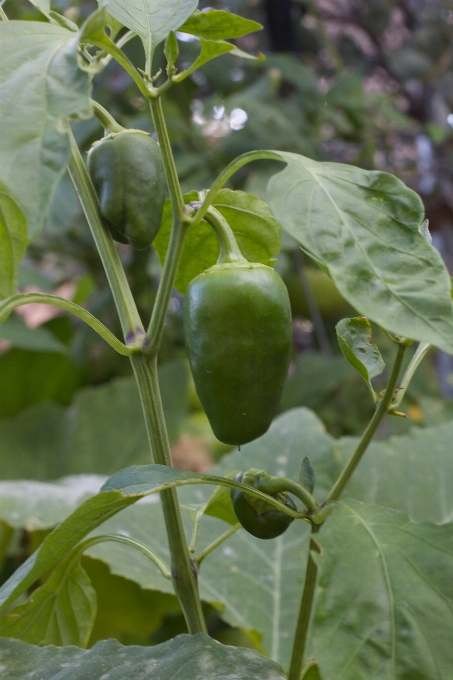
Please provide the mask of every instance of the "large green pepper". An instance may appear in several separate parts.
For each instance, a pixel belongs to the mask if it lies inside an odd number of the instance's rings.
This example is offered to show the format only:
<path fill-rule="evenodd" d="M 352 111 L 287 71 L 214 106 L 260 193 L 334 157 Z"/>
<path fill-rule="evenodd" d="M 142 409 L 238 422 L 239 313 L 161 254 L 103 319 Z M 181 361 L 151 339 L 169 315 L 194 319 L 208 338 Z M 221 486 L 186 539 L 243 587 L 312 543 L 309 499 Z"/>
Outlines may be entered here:
<path fill-rule="evenodd" d="M 237 489 L 231 489 L 231 497 L 234 510 L 238 520 L 247 532 L 260 539 L 272 539 L 284 533 L 293 520 L 291 516 L 260 499 L 250 496 Z M 270 475 L 263 471 L 250 470 L 246 472 L 240 472 L 236 474 L 235 481 L 250 485 L 259 490 L 266 492 L 266 488 L 261 486 L 261 477 L 266 474 L 272 480 Z M 291 497 L 285 493 L 270 494 L 295 512 L 297 508 Z"/>
<path fill-rule="evenodd" d="M 100 211 L 114 239 L 122 243 L 128 243 L 138 250 L 146 249 L 151 245 L 160 227 L 165 197 L 165 177 L 162 157 L 159 145 L 151 138 L 149 134 L 139 130 L 125 130 L 120 132 L 110 134 L 94 144 L 88 153 L 88 170 L 100 202 Z"/>
<path fill-rule="evenodd" d="M 239 445 L 251 441 L 266 432 L 277 410 L 290 359 L 292 333 L 290 304 L 286 288 L 281 278 L 273 269 L 262 264 L 250 263 L 242 257 L 236 246 L 236 252 L 232 253 L 221 249 L 221 261 L 193 279 L 187 290 L 184 303 L 184 333 L 191 368 L 197 393 L 216 437 L 224 443 Z"/>

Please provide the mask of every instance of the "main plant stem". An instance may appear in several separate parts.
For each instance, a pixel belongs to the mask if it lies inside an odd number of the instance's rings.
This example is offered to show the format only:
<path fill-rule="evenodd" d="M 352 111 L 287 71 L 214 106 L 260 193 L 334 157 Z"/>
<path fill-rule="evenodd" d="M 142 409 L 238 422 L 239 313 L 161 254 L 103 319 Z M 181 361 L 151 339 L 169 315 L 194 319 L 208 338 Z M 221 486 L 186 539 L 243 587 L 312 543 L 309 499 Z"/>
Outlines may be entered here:
<path fill-rule="evenodd" d="M 313 536 L 321 527 L 317 525 L 312 525 L 312 532 L 306 570 L 304 586 L 294 640 L 288 680 L 300 680 L 302 672 L 306 644 L 312 613 L 317 577 L 317 565 L 312 556 L 312 551 L 319 552 L 319 547 Z M 399 345 L 391 375 L 384 394 L 359 443 L 351 458 L 346 465 L 328 496 L 326 503 L 338 500 L 352 475 L 360 462 L 370 443 L 381 421 L 388 411 L 395 393 L 397 383 L 404 357 L 406 346 Z"/>
<path fill-rule="evenodd" d="M 160 496 L 165 520 L 171 558 L 171 573 L 173 585 L 184 613 L 189 633 L 207 632 L 198 592 L 197 575 L 189 554 L 186 537 L 184 531 L 176 489 L 172 488 L 161 492 Z M 142 401 L 148 435 L 151 444 L 154 463 L 171 466 L 171 454 L 163 412 L 157 373 L 157 359 L 140 355 L 130 357 Z"/>

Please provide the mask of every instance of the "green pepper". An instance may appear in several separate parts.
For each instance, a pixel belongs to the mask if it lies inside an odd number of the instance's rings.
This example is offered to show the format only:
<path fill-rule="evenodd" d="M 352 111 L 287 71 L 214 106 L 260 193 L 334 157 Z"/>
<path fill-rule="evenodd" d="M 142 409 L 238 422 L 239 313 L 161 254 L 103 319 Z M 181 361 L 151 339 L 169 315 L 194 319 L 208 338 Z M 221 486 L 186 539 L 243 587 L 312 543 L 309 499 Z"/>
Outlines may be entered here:
<path fill-rule="evenodd" d="M 128 243 L 138 250 L 144 250 L 150 246 L 160 227 L 165 197 L 165 177 L 162 157 L 159 145 L 151 138 L 149 134 L 139 130 L 125 130 L 120 132 L 112 133 L 95 143 L 91 148 L 88 155 L 88 170 L 100 202 L 100 211 L 114 239 L 122 243 Z"/>
<path fill-rule="evenodd" d="M 216 437 L 224 443 L 238 445 L 251 441 L 266 432 L 277 410 L 289 365 L 291 348 L 291 313 L 287 290 L 280 276 L 271 268 L 261 264 L 239 261 L 214 265 L 198 276 L 189 284 L 184 301 L 184 334 L 191 368 L 197 393 Z"/>
<path fill-rule="evenodd" d="M 232 489 L 230 493 L 234 510 L 238 520 L 247 532 L 260 539 L 272 539 L 284 533 L 294 518 L 279 510 L 262 500 L 247 494 L 237 489 Z M 236 474 L 235 481 L 250 485 L 259 490 L 266 492 L 266 487 L 262 488 L 261 481 L 263 471 L 251 470 L 247 472 L 240 472 Z M 268 494 L 296 512 L 297 507 L 291 498 L 285 492 Z"/>
<path fill-rule="evenodd" d="M 219 239 L 220 253 L 218 263 L 193 279 L 187 289 L 184 302 L 184 331 L 186 347 L 196 390 L 216 437 L 226 444 L 240 445 L 253 440 L 266 432 L 277 410 L 290 361 L 292 334 L 290 305 L 287 290 L 281 278 L 273 269 L 262 264 L 248 262 L 241 254 L 229 225 L 218 211 L 210 206 L 204 219 L 213 226 Z"/>

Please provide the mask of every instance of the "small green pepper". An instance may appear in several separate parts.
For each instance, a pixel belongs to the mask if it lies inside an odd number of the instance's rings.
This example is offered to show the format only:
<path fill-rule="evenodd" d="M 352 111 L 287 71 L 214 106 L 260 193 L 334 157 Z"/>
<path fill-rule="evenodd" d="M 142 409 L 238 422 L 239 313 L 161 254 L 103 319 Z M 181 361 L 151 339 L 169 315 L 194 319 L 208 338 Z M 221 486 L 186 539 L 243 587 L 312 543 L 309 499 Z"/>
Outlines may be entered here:
<path fill-rule="evenodd" d="M 293 520 L 291 516 L 279 510 L 262 500 L 251 497 L 237 489 L 232 489 L 230 493 L 234 510 L 238 520 L 247 532 L 260 539 L 272 539 L 284 533 Z M 264 471 L 239 472 L 235 477 L 235 481 L 250 485 L 259 490 L 266 492 L 265 487 L 261 488 L 260 482 Z M 296 512 L 297 507 L 291 498 L 284 491 L 276 494 L 268 494 Z"/>
<path fill-rule="evenodd" d="M 160 227 L 165 199 L 165 177 L 162 157 L 159 145 L 151 138 L 149 134 L 139 130 L 125 130 L 120 132 L 111 133 L 93 145 L 88 153 L 88 170 L 100 202 L 100 211 L 114 239 L 122 243 L 128 243 L 138 250 L 144 250 L 150 246 Z"/>

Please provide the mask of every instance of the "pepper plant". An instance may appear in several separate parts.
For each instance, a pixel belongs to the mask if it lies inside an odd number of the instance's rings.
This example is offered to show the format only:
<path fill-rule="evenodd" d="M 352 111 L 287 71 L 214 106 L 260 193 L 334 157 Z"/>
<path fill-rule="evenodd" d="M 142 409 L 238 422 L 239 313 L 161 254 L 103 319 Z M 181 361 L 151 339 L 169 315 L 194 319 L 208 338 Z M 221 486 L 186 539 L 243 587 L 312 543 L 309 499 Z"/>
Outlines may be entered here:
<path fill-rule="evenodd" d="M 61 522 L 0 589 L 0 662 L 5 680 L 36 673 L 43 678 L 220 678 L 315 680 L 370 678 L 452 679 L 453 539 L 451 494 L 441 502 L 433 489 L 425 516 L 417 499 L 395 509 L 387 496 L 396 474 L 388 454 L 383 484 L 375 486 L 372 468 L 360 463 L 385 415 L 401 416 L 400 407 L 412 377 L 431 346 L 453 353 L 453 311 L 450 276 L 430 240 L 421 199 L 394 176 L 274 150 L 249 151 L 229 164 L 210 187 L 182 195 L 162 106 L 164 94 L 210 60 L 227 52 L 253 59 L 229 41 L 260 29 L 257 23 L 220 10 L 197 11 L 197 0 L 106 0 L 80 27 L 52 10 L 50 0 L 32 0 L 43 15 L 43 21 L 10 21 L 0 7 L 1 149 L 0 183 L 1 293 L 0 318 L 3 322 L 16 307 L 34 302 L 55 305 L 83 320 L 132 364 L 149 439 L 150 463 L 121 469 Z M 307 409 L 282 415 L 264 436 L 276 411 L 289 359 L 290 321 L 286 290 L 273 268 L 283 227 L 309 257 L 327 273 L 359 315 L 337 324 L 339 348 L 367 383 L 376 410 L 360 440 L 337 445 Z M 28 245 L 41 230 L 54 190 L 67 165 L 112 290 L 124 337 L 118 340 L 95 316 L 73 302 L 45 293 L 16 294 L 18 267 Z M 86 649 L 96 613 L 96 594 L 81 563 L 82 555 L 112 541 L 149 559 L 147 571 L 156 589 L 174 589 L 190 633 L 153 647 L 124 647 L 112 639 Z M 185 334 L 196 386 L 215 432 L 227 443 L 244 444 L 210 475 L 173 469 L 158 379 L 157 362 L 172 287 L 186 293 Z M 156 140 L 141 132 L 125 131 L 100 104 L 91 99 L 91 79 L 113 59 L 121 65 L 148 102 Z M 142 323 L 113 239 L 144 249 L 153 243 L 164 267 L 148 326 Z M 218 644 L 208 636 L 201 600 L 219 604 L 225 600 L 225 619 L 238 626 L 258 631 L 254 641 L 261 652 Z M 225 185 L 247 163 L 274 160 L 276 169 L 268 184 L 267 203 Z M 129 535 L 125 509 L 159 493 L 162 519 L 147 502 L 133 508 L 155 536 L 165 531 L 168 553 Z M 96 115 L 107 133 L 91 151 L 87 168 L 69 123 Z M 386 370 L 378 348 L 371 343 L 371 321 L 386 332 L 396 347 L 385 390 L 377 394 L 371 380 Z M 199 38 L 200 54 L 193 64 L 183 67 L 178 62 L 178 30 Z M 146 57 L 145 70 L 137 70 L 121 49 L 135 35 L 141 36 Z M 164 42 L 165 73 L 152 69 L 155 49 Z M 239 534 L 244 558 L 240 568 L 230 561 Z M 235 597 L 222 592 L 222 584 L 234 580 Z M 441 453 L 424 449 L 419 461 Z M 182 512 L 193 525 L 190 540 Z M 342 498 L 356 481 L 352 500 Z M 375 450 L 374 466 L 384 465 Z M 275 613 L 269 626 L 268 608 Z"/>

